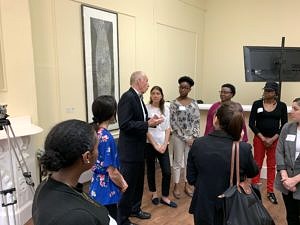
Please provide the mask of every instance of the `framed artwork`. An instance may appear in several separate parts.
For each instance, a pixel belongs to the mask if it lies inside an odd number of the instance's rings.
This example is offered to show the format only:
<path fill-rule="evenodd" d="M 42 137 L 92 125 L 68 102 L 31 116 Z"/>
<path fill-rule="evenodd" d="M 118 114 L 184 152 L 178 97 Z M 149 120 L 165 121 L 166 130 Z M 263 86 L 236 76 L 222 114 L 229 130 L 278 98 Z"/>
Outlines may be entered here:
<path fill-rule="evenodd" d="M 84 58 L 86 101 L 87 121 L 92 123 L 92 116 L 93 118 L 91 107 L 95 98 L 101 95 L 113 95 L 118 102 L 119 98 L 119 69 L 118 46 L 118 38 L 117 13 L 82 5 L 83 36 L 84 44 Z M 118 129 L 117 123 L 110 125 L 109 129 Z"/>

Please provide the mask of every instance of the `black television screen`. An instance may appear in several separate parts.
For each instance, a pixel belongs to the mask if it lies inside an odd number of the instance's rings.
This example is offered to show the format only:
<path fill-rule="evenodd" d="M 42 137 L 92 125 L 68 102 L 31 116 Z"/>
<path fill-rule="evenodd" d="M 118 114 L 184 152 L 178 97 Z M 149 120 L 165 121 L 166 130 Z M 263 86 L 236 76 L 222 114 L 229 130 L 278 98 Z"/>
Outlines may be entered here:
<path fill-rule="evenodd" d="M 296 47 L 285 47 L 282 52 L 281 47 L 250 46 L 243 46 L 244 56 L 245 78 L 246 82 L 259 81 L 300 81 L 300 48 Z M 281 55 L 282 53 L 281 73 L 279 79 L 280 67 Z"/>

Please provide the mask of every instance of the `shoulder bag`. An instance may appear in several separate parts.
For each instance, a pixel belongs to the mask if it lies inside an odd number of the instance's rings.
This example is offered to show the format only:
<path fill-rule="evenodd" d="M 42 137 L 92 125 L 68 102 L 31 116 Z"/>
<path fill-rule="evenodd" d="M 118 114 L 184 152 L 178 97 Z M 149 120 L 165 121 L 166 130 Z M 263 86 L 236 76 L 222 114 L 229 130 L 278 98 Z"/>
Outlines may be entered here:
<path fill-rule="evenodd" d="M 275 224 L 272 218 L 253 189 L 250 183 L 246 179 L 240 183 L 239 152 L 239 142 L 233 142 L 232 149 L 231 161 L 230 182 L 230 186 L 223 194 L 217 197 L 224 199 L 224 206 L 223 210 L 224 214 L 224 225 L 275 225 Z M 234 165 L 236 170 L 236 184 L 233 186 Z"/>

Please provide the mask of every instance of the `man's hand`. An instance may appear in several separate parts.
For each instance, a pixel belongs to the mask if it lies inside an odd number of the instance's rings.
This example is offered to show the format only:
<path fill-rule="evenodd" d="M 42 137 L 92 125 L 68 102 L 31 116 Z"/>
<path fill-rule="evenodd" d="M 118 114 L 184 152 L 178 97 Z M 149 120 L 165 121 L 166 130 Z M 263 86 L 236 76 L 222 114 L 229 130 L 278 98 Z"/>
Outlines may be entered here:
<path fill-rule="evenodd" d="M 151 127 L 155 127 L 160 124 L 164 121 L 164 118 L 163 117 L 159 117 L 156 115 L 153 116 L 153 117 L 148 120 L 148 126 Z"/>

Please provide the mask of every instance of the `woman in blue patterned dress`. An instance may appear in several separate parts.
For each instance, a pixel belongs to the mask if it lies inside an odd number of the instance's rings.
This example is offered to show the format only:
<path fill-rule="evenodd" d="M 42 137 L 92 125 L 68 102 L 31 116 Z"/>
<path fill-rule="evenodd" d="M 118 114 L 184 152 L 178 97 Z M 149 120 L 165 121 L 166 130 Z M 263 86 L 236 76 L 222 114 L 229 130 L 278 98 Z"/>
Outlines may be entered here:
<path fill-rule="evenodd" d="M 121 192 L 123 192 L 127 189 L 128 185 L 119 171 L 119 161 L 116 144 L 112 135 L 107 129 L 110 123 L 111 123 L 115 120 L 117 105 L 113 96 L 104 95 L 96 98 L 92 105 L 93 119 L 99 142 L 98 147 L 98 158 L 95 164 L 92 169 L 93 175 L 91 182 L 89 193 L 92 198 L 100 204 L 105 206 L 108 210 L 110 215 L 115 219 L 117 219 L 117 205 L 119 201 L 121 196 Z"/>

